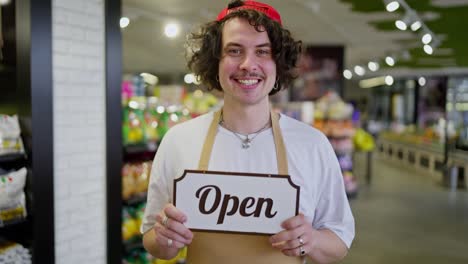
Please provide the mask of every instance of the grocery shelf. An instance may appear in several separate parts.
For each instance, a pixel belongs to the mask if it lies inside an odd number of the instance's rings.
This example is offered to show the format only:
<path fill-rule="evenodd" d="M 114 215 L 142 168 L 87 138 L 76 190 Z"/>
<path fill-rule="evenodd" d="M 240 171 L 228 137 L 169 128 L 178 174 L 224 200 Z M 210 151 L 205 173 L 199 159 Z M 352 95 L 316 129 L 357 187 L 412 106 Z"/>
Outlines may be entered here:
<path fill-rule="evenodd" d="M 147 193 L 141 193 L 139 194 L 133 195 L 133 196 L 126 200 L 123 200 L 124 205 L 129 206 L 134 206 L 140 204 L 144 202 L 146 202 L 147 197 Z"/>
<path fill-rule="evenodd" d="M 123 155 L 124 161 L 129 162 L 135 162 L 148 161 L 153 159 L 158 147 L 158 142 L 150 142 L 148 143 L 125 145 L 123 148 Z"/>
<path fill-rule="evenodd" d="M 145 248 L 143 246 L 142 237 L 140 236 L 135 236 L 127 241 L 123 241 L 123 251 L 126 253 L 128 253 L 136 249 L 141 249 Z"/>
<path fill-rule="evenodd" d="M 17 162 L 23 160 L 23 162 L 26 158 L 25 154 L 21 153 L 13 153 L 15 154 L 10 154 L 0 155 L 0 165 L 6 163 Z"/>

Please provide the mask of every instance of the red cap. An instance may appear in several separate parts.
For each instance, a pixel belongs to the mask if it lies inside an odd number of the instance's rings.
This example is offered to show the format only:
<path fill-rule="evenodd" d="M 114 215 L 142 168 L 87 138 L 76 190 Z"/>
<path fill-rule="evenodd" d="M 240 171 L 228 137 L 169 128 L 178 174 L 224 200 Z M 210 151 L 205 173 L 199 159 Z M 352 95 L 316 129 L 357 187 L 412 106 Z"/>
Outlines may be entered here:
<path fill-rule="evenodd" d="M 269 17 L 271 19 L 277 22 L 281 25 L 282 25 L 281 17 L 278 11 L 273 8 L 272 6 L 262 3 L 254 1 L 244 1 L 244 5 L 238 7 L 230 8 L 232 9 L 225 8 L 219 13 L 216 20 L 218 21 L 222 20 L 225 16 L 234 11 L 245 9 L 252 9 L 263 13 Z"/>

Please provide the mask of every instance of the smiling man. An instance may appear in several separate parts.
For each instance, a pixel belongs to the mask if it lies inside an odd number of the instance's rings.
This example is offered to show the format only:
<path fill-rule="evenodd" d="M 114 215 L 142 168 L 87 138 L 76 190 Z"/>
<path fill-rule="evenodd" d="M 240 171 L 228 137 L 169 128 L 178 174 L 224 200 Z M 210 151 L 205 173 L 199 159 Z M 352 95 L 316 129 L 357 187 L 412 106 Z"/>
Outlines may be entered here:
<path fill-rule="evenodd" d="M 255 1 L 234 1 L 218 15 L 217 19 L 204 25 L 199 33 L 192 33 L 189 44 L 192 51 L 187 64 L 209 89 L 216 89 L 223 92 L 224 104 L 220 111 L 207 114 L 173 127 L 163 139 L 154 160 L 148 193 L 148 201 L 141 230 L 144 235 L 144 247 L 157 258 L 169 259 L 175 256 L 181 248 L 188 245 L 188 264 L 224 263 L 302 263 L 307 256 L 316 263 L 332 263 L 340 260 L 346 255 L 354 236 L 354 221 L 344 189 L 342 174 L 335 155 L 326 137 L 314 128 L 286 116 L 272 112 L 269 96 L 289 86 L 294 77 L 294 68 L 301 49 L 301 42 L 294 40 L 288 30 L 283 27 L 280 14 L 271 6 Z M 286 219 L 282 225 L 283 231 L 271 236 L 193 232 L 186 227 L 187 215 L 172 205 L 173 189 L 173 180 L 181 176 L 188 169 L 218 171 L 289 175 L 293 183 L 300 186 L 299 215 Z"/>

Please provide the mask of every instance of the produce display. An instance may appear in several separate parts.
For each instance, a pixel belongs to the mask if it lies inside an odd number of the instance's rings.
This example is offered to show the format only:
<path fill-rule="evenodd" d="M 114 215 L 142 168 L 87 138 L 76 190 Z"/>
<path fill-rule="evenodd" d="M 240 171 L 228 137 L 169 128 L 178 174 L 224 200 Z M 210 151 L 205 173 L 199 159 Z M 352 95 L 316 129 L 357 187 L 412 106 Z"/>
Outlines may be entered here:
<path fill-rule="evenodd" d="M 418 129 L 413 125 L 404 128 L 400 131 L 382 131 L 379 135 L 380 138 L 389 140 L 397 142 L 411 144 L 419 146 L 424 146 L 440 151 L 444 151 L 444 139 L 439 136 L 434 129 L 430 127 L 423 129 Z M 453 137 L 448 140 L 453 141 L 456 139 Z"/>

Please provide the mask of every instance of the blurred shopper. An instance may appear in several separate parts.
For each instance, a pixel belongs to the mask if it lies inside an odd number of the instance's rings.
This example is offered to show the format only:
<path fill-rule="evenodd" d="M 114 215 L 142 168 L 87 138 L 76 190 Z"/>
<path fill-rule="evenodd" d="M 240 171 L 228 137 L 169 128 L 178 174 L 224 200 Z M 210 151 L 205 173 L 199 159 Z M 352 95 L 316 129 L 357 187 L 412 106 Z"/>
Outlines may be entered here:
<path fill-rule="evenodd" d="M 205 24 L 200 32 L 192 34 L 189 43 L 192 52 L 187 64 L 208 88 L 223 91 L 224 105 L 220 111 L 203 115 L 174 127 L 166 134 L 160 145 L 153 164 L 148 194 L 148 200 L 141 230 L 144 235 L 144 246 L 155 258 L 172 259 L 182 247 L 188 246 L 187 262 L 191 264 L 224 263 L 302 263 L 307 256 L 316 263 L 329 263 L 339 261 L 346 255 L 354 236 L 354 221 L 344 189 L 342 175 L 335 154 L 326 137 L 311 126 L 271 111 L 269 97 L 290 84 L 294 77 L 293 72 L 297 58 L 301 51 L 301 42 L 293 39 L 289 31 L 283 27 L 280 15 L 273 7 L 259 2 L 249 1 L 234 1 L 218 15 L 216 21 Z M 199 232 L 193 232 L 186 227 L 187 216 L 171 204 L 173 195 L 173 180 L 181 176 L 186 169 L 290 175 L 293 182 L 301 187 L 299 208 L 300 214 L 284 221 L 282 225 L 284 230 L 272 236 Z"/>

